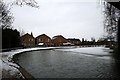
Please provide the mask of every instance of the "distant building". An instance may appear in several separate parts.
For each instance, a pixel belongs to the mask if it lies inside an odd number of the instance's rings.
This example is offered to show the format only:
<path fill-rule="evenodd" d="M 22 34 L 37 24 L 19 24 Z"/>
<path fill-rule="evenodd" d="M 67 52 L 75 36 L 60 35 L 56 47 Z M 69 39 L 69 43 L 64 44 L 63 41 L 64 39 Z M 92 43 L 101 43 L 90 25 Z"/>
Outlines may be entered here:
<path fill-rule="evenodd" d="M 42 34 L 36 37 L 36 45 L 39 46 L 52 46 L 51 38 L 45 34 Z"/>
<path fill-rule="evenodd" d="M 104 41 L 104 45 L 106 45 L 106 47 L 113 47 L 114 44 L 115 46 L 115 41 L 112 41 L 108 39 L 109 40 Z"/>
<path fill-rule="evenodd" d="M 56 35 L 58 36 L 54 36 L 52 39 L 52 42 L 54 46 L 64 46 L 64 44 L 68 42 L 66 38 L 65 38 L 61 35 Z"/>
<path fill-rule="evenodd" d="M 28 34 L 23 35 L 21 38 L 21 44 L 25 47 L 39 46 L 49 46 L 47 47 L 52 46 L 73 46 L 71 45 L 75 46 L 79 46 L 80 44 L 80 40 L 78 39 L 72 38 L 74 39 L 67 39 L 65 38 L 61 35 L 54 36 L 52 39 L 48 36 L 46 34 L 42 34 L 38 36 L 35 38 L 34 38 L 32 33 L 30 34 L 26 33 Z"/>
<path fill-rule="evenodd" d="M 81 39 L 70 38 L 66 40 L 68 40 L 68 43 L 69 41 L 72 45 L 76 46 L 80 46 L 81 41 L 79 40 Z"/>
<path fill-rule="evenodd" d="M 31 35 L 27 33 L 28 34 L 23 35 L 21 38 L 21 44 L 25 47 L 30 47 L 35 46 L 35 39 L 32 34 L 31 32 Z"/>

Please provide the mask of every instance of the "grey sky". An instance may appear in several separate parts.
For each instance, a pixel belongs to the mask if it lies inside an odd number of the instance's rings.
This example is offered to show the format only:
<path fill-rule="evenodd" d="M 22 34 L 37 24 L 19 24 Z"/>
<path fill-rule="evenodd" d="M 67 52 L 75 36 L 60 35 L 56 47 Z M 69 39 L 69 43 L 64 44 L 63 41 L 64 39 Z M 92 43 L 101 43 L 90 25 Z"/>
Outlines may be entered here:
<path fill-rule="evenodd" d="M 103 18 L 102 11 L 100 5 L 95 1 L 97 0 L 89 0 L 89 3 L 88 0 L 36 0 L 40 6 L 39 9 L 33 8 L 26 6 L 23 7 L 15 6 L 14 7 L 12 10 L 13 14 L 15 18 L 14 24 L 15 28 L 19 29 L 23 29 L 27 34 L 27 32 L 29 33 L 33 32 L 34 37 L 38 36 L 39 35 L 44 33 L 51 37 L 51 38 L 56 35 L 62 35 L 67 38 L 77 38 L 81 39 L 82 38 L 91 39 L 91 37 L 95 37 L 97 39 L 102 36 L 104 31 L 103 28 Z"/>

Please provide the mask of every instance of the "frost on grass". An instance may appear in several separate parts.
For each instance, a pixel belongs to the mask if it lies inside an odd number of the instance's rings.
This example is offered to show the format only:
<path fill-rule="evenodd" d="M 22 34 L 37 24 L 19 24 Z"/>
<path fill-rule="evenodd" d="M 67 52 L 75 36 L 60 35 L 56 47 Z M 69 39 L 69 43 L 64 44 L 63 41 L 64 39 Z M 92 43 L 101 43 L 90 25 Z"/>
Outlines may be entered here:
<path fill-rule="evenodd" d="M 7 64 L 3 62 L 2 63 L 2 78 L 18 78 L 22 77 L 22 75 L 18 69 Z"/>

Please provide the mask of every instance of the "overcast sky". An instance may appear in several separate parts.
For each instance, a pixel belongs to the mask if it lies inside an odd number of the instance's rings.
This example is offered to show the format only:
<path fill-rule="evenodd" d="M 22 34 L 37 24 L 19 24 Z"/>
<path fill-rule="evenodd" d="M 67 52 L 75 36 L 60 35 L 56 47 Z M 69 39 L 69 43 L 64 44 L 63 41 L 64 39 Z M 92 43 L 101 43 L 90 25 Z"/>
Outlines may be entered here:
<path fill-rule="evenodd" d="M 27 32 L 29 33 L 33 32 L 34 37 L 35 37 L 41 34 L 46 34 L 52 38 L 53 36 L 58 35 L 62 35 L 66 38 L 80 38 L 78 39 L 84 38 L 88 40 L 92 38 L 90 37 L 93 37 L 97 39 L 102 36 L 104 32 L 103 25 L 103 16 L 102 12 L 101 7 L 97 1 L 95 0 L 36 0 L 37 3 L 38 1 L 38 5 L 40 5 L 39 9 L 33 8 L 26 6 L 23 7 L 15 6 L 14 7 L 12 10 L 13 16 L 15 17 L 14 24 L 13 22 L 14 27 L 18 29 L 23 29 L 27 34 Z"/>

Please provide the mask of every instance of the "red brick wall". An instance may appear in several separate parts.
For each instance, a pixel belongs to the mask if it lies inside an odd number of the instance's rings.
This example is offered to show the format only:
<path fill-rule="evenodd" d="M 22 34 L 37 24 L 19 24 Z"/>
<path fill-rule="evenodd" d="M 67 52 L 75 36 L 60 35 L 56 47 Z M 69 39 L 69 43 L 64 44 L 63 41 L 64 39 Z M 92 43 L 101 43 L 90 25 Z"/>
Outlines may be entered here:
<path fill-rule="evenodd" d="M 41 35 L 37 37 L 36 38 L 36 44 L 43 43 L 44 43 L 45 46 L 52 46 L 51 39 L 51 38 L 46 35 Z"/>
<path fill-rule="evenodd" d="M 66 43 L 67 41 L 68 40 L 63 37 L 59 36 L 60 37 L 57 37 L 54 39 L 52 41 L 55 47 L 56 46 L 63 46 L 63 43 Z"/>
<path fill-rule="evenodd" d="M 35 38 L 30 35 L 25 35 L 21 37 L 21 44 L 25 46 L 26 47 L 31 46 L 35 46 Z"/>

